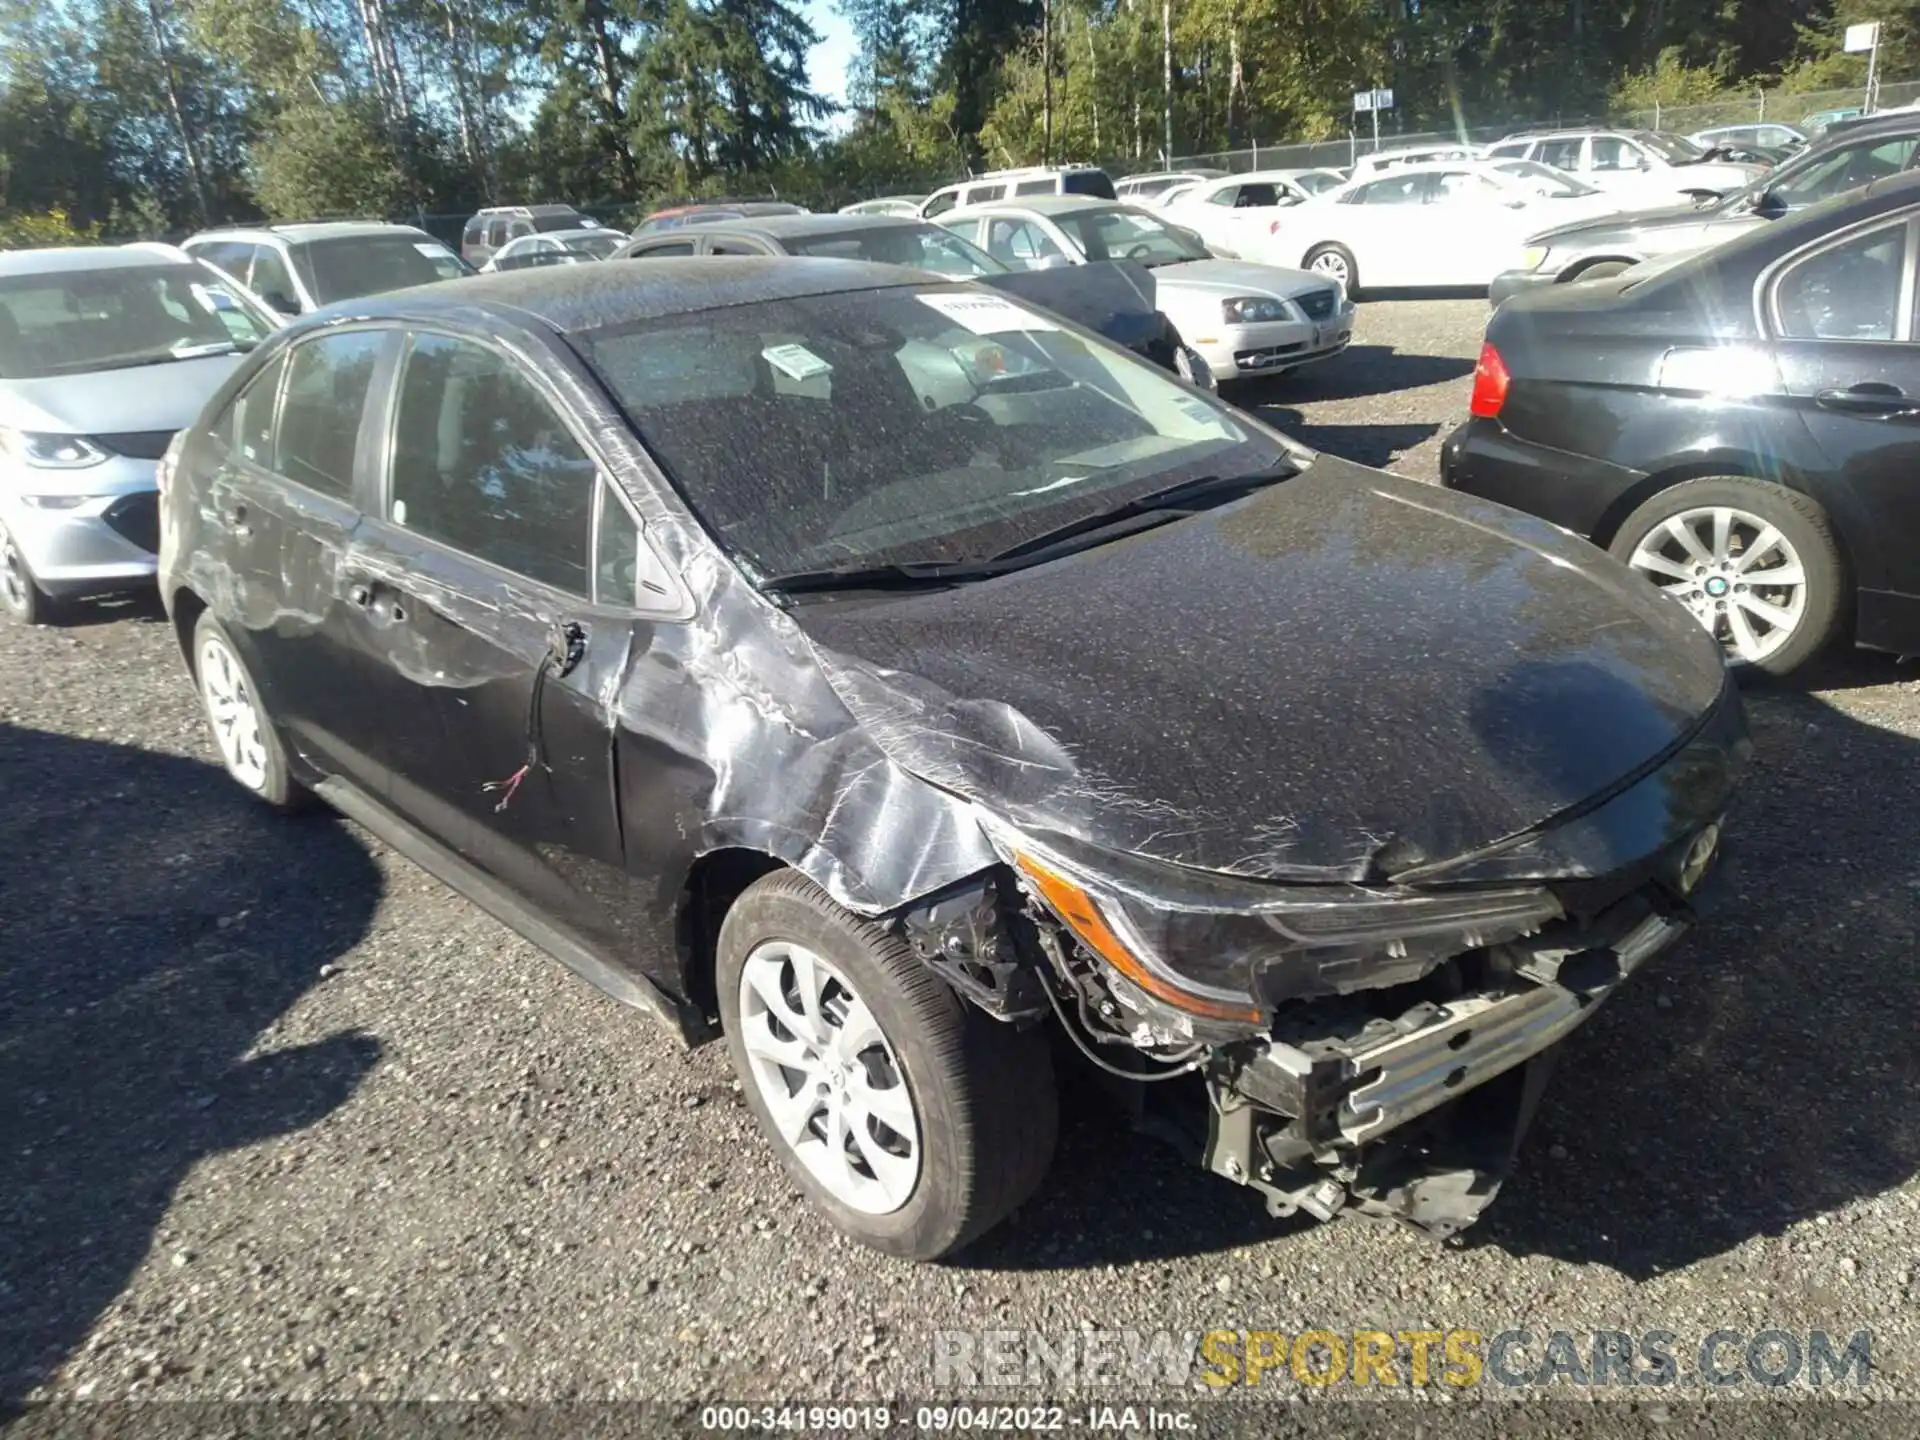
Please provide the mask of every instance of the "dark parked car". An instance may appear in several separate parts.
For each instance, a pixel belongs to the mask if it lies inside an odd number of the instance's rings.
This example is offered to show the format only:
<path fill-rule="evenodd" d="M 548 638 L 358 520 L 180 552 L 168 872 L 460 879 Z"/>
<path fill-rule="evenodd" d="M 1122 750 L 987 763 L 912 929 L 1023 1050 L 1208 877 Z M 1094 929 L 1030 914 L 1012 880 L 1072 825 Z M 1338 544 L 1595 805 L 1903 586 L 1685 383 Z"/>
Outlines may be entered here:
<path fill-rule="evenodd" d="M 1557 227 L 1530 238 L 1515 267 L 1497 276 L 1490 287 L 1490 300 L 1496 306 L 1516 293 L 1566 281 L 1609 278 L 1642 261 L 1679 254 L 1727 240 L 1829 198 L 1912 167 L 1920 147 L 1920 112 L 1903 112 L 1874 117 L 1836 130 L 1744 190 L 1708 203 L 1617 214 Z"/>
<path fill-rule="evenodd" d="M 648 215 L 632 233 L 636 237 L 687 226 L 783 215 L 796 215 L 808 213 L 803 207 L 787 202 L 764 200 L 716 200 L 690 203 L 663 208 Z"/>
<path fill-rule="evenodd" d="M 1743 746 L 1740 700 L 1700 629 L 1600 553 L 1534 519 L 1302 450 L 1262 424 L 1005 294 L 891 267 L 791 258 L 589 265 L 504 274 L 387 296 L 298 325 L 257 352 L 190 433 L 164 488 L 163 593 L 231 775 L 271 805 L 324 797 L 615 996 L 662 1017 L 688 1041 L 723 1033 L 747 1103 L 798 1186 L 847 1233 L 895 1255 L 938 1257 L 992 1226 L 1042 1181 L 1057 1114 L 1046 1025 L 1090 1057 L 1185 1114 L 1209 1169 L 1260 1190 L 1274 1212 L 1398 1214 L 1442 1235 L 1470 1222 L 1497 1189 L 1556 1042 L 1689 921 Z"/>
<path fill-rule="evenodd" d="M 1182 341 L 1176 326 L 1156 307 L 1157 289 L 1153 274 L 1135 262 L 1080 266 L 1082 273 L 1015 271 L 967 240 L 927 220 L 890 216 L 806 213 L 720 221 L 691 230 L 638 236 L 608 257 L 617 260 L 731 255 L 742 256 L 796 255 L 902 265 L 949 277 L 976 279 L 1008 293 L 1021 295 L 1089 328 L 1197 384 L 1214 389 L 1214 378 L 1206 362 Z"/>
<path fill-rule="evenodd" d="M 1531 511 L 1603 544 L 1688 609 L 1725 644 L 1732 663 L 1784 675 L 1843 633 L 1872 648 L 1920 650 L 1920 569 L 1911 540 L 1920 530 L 1920 350 L 1912 278 L 1920 263 L 1920 175 L 1908 174 L 1825 203 L 1696 256 L 1640 268 L 1612 281 L 1531 293 L 1494 312 L 1476 379 L 1471 419 L 1444 442 L 1442 468 L 1446 485 Z"/>

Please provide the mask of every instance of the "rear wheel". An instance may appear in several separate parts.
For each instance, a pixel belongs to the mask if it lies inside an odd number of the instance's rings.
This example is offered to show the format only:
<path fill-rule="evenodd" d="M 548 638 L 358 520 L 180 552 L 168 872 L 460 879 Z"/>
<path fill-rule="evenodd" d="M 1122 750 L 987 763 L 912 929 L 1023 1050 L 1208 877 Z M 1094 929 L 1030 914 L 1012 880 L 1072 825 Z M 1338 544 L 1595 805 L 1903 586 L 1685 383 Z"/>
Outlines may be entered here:
<path fill-rule="evenodd" d="M 966 1005 L 890 932 L 849 913 L 805 878 L 785 871 L 757 881 L 730 909 L 720 931 L 716 980 L 729 1052 L 750 1108 L 792 1178 L 843 1233 L 885 1253 L 924 1261 L 944 1256 L 995 1225 L 1038 1187 L 1050 1162 L 1057 1123 L 1054 1081 L 1044 1036 L 993 1021 Z"/>
<path fill-rule="evenodd" d="M 1304 257 L 1304 268 L 1340 281 L 1350 297 L 1357 292 L 1357 264 L 1351 252 L 1343 246 L 1330 243 L 1316 246 Z"/>
<path fill-rule="evenodd" d="M 18 546 L 9 533 L 0 528 L 0 606 L 25 625 L 44 624 L 55 618 L 56 602 L 39 585 Z"/>
<path fill-rule="evenodd" d="M 310 793 L 291 777 L 286 752 L 250 673 L 223 629 L 210 611 L 201 613 L 193 634 L 193 668 L 213 736 L 230 777 L 269 805 L 282 810 L 298 809 L 310 799 Z"/>
<path fill-rule="evenodd" d="M 1807 662 L 1833 639 L 1840 627 L 1846 581 L 1844 564 L 1825 511 L 1811 498 L 1783 486 L 1746 477 L 1709 477 L 1685 482 L 1658 493 L 1625 519 L 1609 550 L 1686 608 L 1725 648 L 1729 663 L 1782 677 Z"/>

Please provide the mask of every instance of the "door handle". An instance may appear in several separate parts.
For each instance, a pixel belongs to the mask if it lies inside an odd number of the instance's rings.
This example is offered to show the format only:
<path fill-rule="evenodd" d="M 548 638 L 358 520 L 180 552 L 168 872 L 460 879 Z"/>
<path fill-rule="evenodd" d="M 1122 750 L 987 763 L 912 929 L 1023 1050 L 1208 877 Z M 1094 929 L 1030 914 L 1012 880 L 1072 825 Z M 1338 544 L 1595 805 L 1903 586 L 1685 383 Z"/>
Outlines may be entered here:
<path fill-rule="evenodd" d="M 1919 405 L 1896 386 L 1877 382 L 1864 382 L 1851 387 L 1824 389 L 1816 392 L 1815 401 L 1821 408 L 1846 413 L 1882 417 L 1912 413 Z"/>

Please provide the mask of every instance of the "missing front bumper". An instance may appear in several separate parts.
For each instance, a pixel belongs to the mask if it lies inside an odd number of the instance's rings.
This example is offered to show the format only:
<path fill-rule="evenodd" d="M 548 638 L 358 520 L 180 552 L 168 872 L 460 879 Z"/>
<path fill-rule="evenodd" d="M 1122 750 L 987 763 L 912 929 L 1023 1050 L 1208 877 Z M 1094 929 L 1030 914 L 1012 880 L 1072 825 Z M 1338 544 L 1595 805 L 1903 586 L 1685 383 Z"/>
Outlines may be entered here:
<path fill-rule="evenodd" d="M 1210 1077 L 1211 1123 L 1204 1164 L 1213 1172 L 1263 1192 L 1274 1215 L 1306 1212 L 1324 1221 L 1347 1209 L 1403 1220 L 1441 1238 L 1470 1226 L 1496 1194 L 1532 1116 L 1556 1046 L 1631 974 L 1685 932 L 1688 921 L 1638 897 L 1610 916 L 1603 937 L 1591 930 L 1552 934 L 1497 947 L 1496 984 L 1437 1003 L 1423 1000 L 1390 1019 L 1372 1017 L 1342 1033 L 1311 1040 L 1273 1038 Z"/>

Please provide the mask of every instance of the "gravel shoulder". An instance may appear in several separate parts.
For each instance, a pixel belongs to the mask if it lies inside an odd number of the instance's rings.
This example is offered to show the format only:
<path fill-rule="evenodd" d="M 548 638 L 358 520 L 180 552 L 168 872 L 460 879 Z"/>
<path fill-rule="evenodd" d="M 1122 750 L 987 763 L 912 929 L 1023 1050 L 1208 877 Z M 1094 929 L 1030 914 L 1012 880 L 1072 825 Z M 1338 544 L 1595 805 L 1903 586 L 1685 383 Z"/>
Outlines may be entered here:
<path fill-rule="evenodd" d="M 1839 656 L 1809 685 L 1752 694 L 1758 760 L 1733 818 L 1726 911 L 1635 981 L 1570 1043 L 1514 1178 L 1482 1224 L 1453 1247 L 1362 1223 L 1272 1223 L 1251 1194 L 1196 1172 L 1090 1099 L 1070 1104 L 1052 1180 L 1016 1220 L 946 1267 L 909 1267 L 843 1244 L 805 1211 L 756 1135 L 717 1045 L 688 1054 L 347 823 L 322 814 L 281 820 L 250 804 L 218 771 L 169 629 L 154 609 L 127 607 L 63 630 L 0 630 L 0 1108 L 0 1397 L 825 1399 L 929 1394 L 935 1329 L 1648 1329 L 1872 1329 L 1876 1395 L 1919 1397 L 1920 1051 L 1913 1039 L 1920 873 L 1920 671 L 1884 657 Z M 1485 301 L 1368 304 L 1347 356 L 1240 396 L 1319 448 L 1431 480 L 1440 438 L 1463 414 Z"/>

